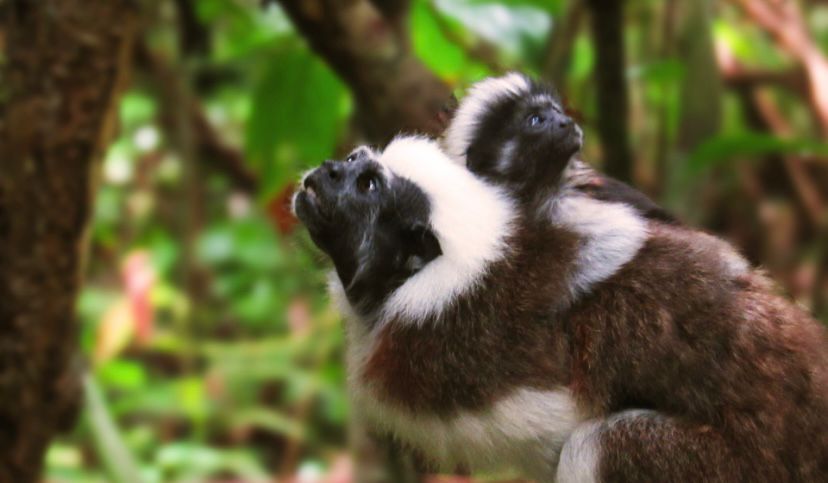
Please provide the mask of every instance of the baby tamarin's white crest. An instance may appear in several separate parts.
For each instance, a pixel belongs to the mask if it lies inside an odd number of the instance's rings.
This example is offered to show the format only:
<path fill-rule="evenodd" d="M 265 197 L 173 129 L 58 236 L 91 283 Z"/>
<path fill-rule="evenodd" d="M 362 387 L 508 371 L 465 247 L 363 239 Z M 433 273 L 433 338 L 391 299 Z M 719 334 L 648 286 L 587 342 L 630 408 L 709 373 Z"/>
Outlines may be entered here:
<path fill-rule="evenodd" d="M 520 74 L 512 73 L 501 77 L 488 78 L 474 85 L 467 94 L 454 114 L 452 122 L 446 129 L 443 146 L 452 159 L 459 164 L 465 165 L 467 151 L 474 138 L 478 135 L 477 130 L 481 121 L 488 113 L 491 107 L 499 102 L 512 96 L 522 96 L 532 87 L 528 78 Z"/>

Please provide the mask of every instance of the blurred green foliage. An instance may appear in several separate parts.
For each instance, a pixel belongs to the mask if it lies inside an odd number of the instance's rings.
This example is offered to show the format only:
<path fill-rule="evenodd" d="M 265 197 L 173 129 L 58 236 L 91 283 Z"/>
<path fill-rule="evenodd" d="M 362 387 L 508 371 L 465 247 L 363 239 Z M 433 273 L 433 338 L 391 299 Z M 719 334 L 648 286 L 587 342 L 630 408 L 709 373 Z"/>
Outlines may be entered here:
<path fill-rule="evenodd" d="M 165 118 L 163 95 L 139 71 L 120 105 L 121 134 L 107 152 L 92 230 L 93 251 L 86 285 L 78 301 L 83 348 L 90 361 L 86 415 L 74 434 L 55 441 L 48 454 L 48 480 L 64 482 L 129 481 L 161 482 L 217 480 L 267 481 L 291 465 L 311 473 L 327 466 L 345 447 L 348 408 L 342 363 L 343 334 L 340 322 L 324 295 L 325 265 L 304 233 L 283 221 L 289 188 L 302 171 L 331 156 L 342 141 L 354 109 L 348 89 L 306 45 L 277 4 L 238 0 L 202 0 L 195 2 L 197 18 L 209 36 L 209 53 L 186 59 L 178 44 L 179 28 L 171 2 L 154 2 L 144 42 L 188 79 L 195 99 L 226 143 L 239 147 L 261 187 L 255 194 L 239 189 L 218 172 L 194 167 L 203 161 L 175 146 L 177 124 Z M 562 0 L 414 0 L 409 18 L 413 48 L 426 65 L 452 86 L 460 87 L 494 73 L 485 61 L 471 56 L 458 39 L 490 43 L 501 65 L 539 74 L 547 42 L 569 2 Z M 665 129 L 667 144 L 674 144 L 680 115 L 679 88 L 686 67 L 672 54 L 657 56 L 647 49 L 654 26 L 631 14 L 626 25 L 630 45 L 628 74 L 635 108 L 630 132 L 643 170 L 654 170 L 658 132 Z M 724 130 L 688 155 L 685 176 L 700 177 L 766 153 L 806 153 L 828 156 L 828 147 L 806 134 L 800 139 L 783 139 L 748 128 L 734 100 L 726 98 Z M 768 69 L 786 68 L 786 62 L 765 34 L 724 7 L 716 18 L 714 34 L 745 64 Z M 586 159 L 598 159 L 593 122 L 597 114 L 591 86 L 596 64 L 586 27 L 575 37 L 566 88 L 568 103 L 580 110 L 588 140 Z M 828 10 L 821 8 L 813 21 L 817 39 L 828 46 Z M 786 102 L 783 109 L 799 124 L 801 105 Z M 635 11 L 659 10 L 658 2 L 636 0 Z"/>

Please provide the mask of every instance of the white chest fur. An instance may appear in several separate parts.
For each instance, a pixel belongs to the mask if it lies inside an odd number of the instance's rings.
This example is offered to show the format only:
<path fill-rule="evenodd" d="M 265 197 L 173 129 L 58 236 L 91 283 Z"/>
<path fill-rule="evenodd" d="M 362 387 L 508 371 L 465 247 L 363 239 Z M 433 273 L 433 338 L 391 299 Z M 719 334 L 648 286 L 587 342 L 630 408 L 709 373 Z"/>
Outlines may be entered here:
<path fill-rule="evenodd" d="M 446 418 L 425 414 L 416 414 L 385 404 L 373 397 L 369 388 L 355 384 L 351 389 L 355 411 L 359 412 L 360 418 L 382 432 L 389 433 L 419 451 L 442 469 L 450 471 L 461 465 L 475 471 L 495 471 L 514 469 L 540 482 L 553 482 L 562 445 L 580 420 L 576 416 L 576 407 L 568 390 L 540 391 L 521 389 L 494 404 L 491 408 L 475 412 L 463 412 Z"/>
<path fill-rule="evenodd" d="M 450 471 L 461 465 L 475 471 L 496 471 L 514 469 L 540 482 L 553 482 L 561 448 L 571 432 L 581 421 L 577 414 L 577 408 L 569 390 L 565 388 L 543 391 L 528 389 L 519 389 L 484 410 L 462 412 L 446 417 L 425 413 L 416 413 L 385 402 L 376 397 L 376 390 L 365 383 L 359 375 L 361 366 L 371 353 L 372 335 L 361 330 L 358 324 L 348 324 L 348 342 L 349 388 L 356 418 L 367 423 L 381 433 L 390 434 L 405 444 L 417 450 L 442 469 Z"/>
<path fill-rule="evenodd" d="M 540 482 L 553 482 L 562 446 L 576 426 L 582 421 L 570 391 L 563 387 L 553 390 L 518 389 L 484 410 L 462 412 L 446 418 L 433 414 L 414 413 L 376 398 L 376 390 L 365 383 L 360 376 L 364 364 L 371 354 L 374 343 L 374 336 L 361 325 L 346 299 L 341 283 L 332 273 L 329 282 L 329 292 L 346 319 L 349 389 L 356 419 L 366 422 L 379 432 L 389 434 L 419 451 L 432 462 L 449 471 L 461 465 L 473 471 L 495 471 L 513 469 Z"/>

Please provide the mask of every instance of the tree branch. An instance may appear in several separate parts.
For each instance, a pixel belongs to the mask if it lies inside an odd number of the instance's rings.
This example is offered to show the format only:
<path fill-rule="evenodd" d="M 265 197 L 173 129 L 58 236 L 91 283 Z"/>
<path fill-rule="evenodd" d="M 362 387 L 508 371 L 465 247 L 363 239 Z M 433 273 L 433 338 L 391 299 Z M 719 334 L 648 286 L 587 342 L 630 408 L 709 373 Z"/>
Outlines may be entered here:
<path fill-rule="evenodd" d="M 439 135 L 445 127 L 444 105 L 451 96 L 450 89 L 424 66 L 413 54 L 404 27 L 405 22 L 391 22 L 369 0 L 357 0 L 346 2 L 331 0 L 306 1 L 300 0 L 279 0 L 298 30 L 305 36 L 311 46 L 349 86 L 355 97 L 360 121 L 369 139 L 374 142 L 385 143 L 401 131 L 414 131 L 431 135 Z"/>
<path fill-rule="evenodd" d="M 179 45 L 182 53 L 186 55 L 197 54 L 206 54 L 210 51 L 211 43 L 210 32 L 198 19 L 191 0 L 174 0 L 176 7 L 176 18 L 178 25 L 177 29 L 179 40 Z"/>
<path fill-rule="evenodd" d="M 258 180 L 254 173 L 247 167 L 243 151 L 226 143 L 210 122 L 200 105 L 193 101 L 194 96 L 187 96 L 190 100 L 182 106 L 177 95 L 171 87 L 177 82 L 175 75 L 168 61 L 151 51 L 143 44 L 137 44 L 135 51 L 136 65 L 148 74 L 159 93 L 163 106 L 173 106 L 177 104 L 176 109 L 186 109 L 191 128 L 196 158 L 206 161 L 210 167 L 226 176 L 236 188 L 249 193 L 254 193 L 258 188 Z"/>
<path fill-rule="evenodd" d="M 792 155 L 787 155 L 783 157 L 786 171 L 801 203 L 807 214 L 812 225 L 818 229 L 822 228 L 828 220 L 826 216 L 825 205 L 822 199 L 820 192 L 814 184 L 811 177 L 807 171 L 804 160 L 800 156 Z M 754 103 L 774 134 L 784 138 L 793 135 L 793 130 L 772 97 L 766 92 L 757 91 L 753 92 Z"/>
<path fill-rule="evenodd" d="M 775 38 L 779 46 L 791 56 L 799 61 L 804 68 L 808 79 L 812 112 L 820 124 L 823 136 L 828 138 L 828 88 L 828 61 L 810 34 L 807 25 L 797 2 L 789 1 L 771 3 L 765 0 L 731 0 L 742 8 L 750 17 Z"/>
<path fill-rule="evenodd" d="M 758 128 L 766 130 L 780 137 L 789 137 L 793 134 L 793 130 L 773 99 L 760 89 L 761 83 L 745 82 L 731 84 L 740 95 L 751 124 Z M 818 231 L 824 228 L 828 222 L 825 213 L 825 203 L 822 199 L 822 195 L 807 171 L 806 162 L 803 157 L 794 155 L 787 155 L 782 158 L 784 163 L 785 169 L 798 200 L 807 216 L 810 223 Z M 741 65 L 725 45 L 717 45 L 717 56 L 719 67 L 725 78 L 732 77 L 734 72 L 744 72 Z"/>

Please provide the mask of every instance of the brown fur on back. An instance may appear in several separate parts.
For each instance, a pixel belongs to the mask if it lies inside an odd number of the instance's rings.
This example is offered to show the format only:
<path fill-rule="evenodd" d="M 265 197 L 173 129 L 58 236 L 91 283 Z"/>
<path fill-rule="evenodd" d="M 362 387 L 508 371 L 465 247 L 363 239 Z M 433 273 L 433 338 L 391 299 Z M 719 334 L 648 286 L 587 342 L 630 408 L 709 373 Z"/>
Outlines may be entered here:
<path fill-rule="evenodd" d="M 828 474 L 828 340 L 824 329 L 809 315 L 772 291 L 768 280 L 754 271 L 735 278 L 723 275 L 714 244 L 706 254 L 704 241 L 697 233 L 682 228 L 653 225 L 650 239 L 633 261 L 578 302 L 566 319 L 573 337 L 573 388 L 581 403 L 597 416 L 632 407 L 650 408 L 685 421 L 715 428 L 737 448 L 741 470 L 754 481 L 824 481 Z"/>
<path fill-rule="evenodd" d="M 383 327 L 360 376 L 387 402 L 414 412 L 449 416 L 461 410 L 482 410 L 519 388 L 549 389 L 569 385 L 583 413 L 598 418 L 629 408 L 652 409 L 677 421 L 719 434 L 733 450 L 734 460 L 717 458 L 734 467 L 720 474 L 740 474 L 754 481 L 820 481 L 828 475 L 828 365 L 826 332 L 813 318 L 774 292 L 769 282 L 758 272 L 729 273 L 721 241 L 680 226 L 652 223 L 648 240 L 632 261 L 573 303 L 567 284 L 573 257 L 581 240 L 561 228 L 522 230 L 513 238 L 513 255 L 493 265 L 477 288 L 432 319 L 418 325 L 392 320 Z"/>

